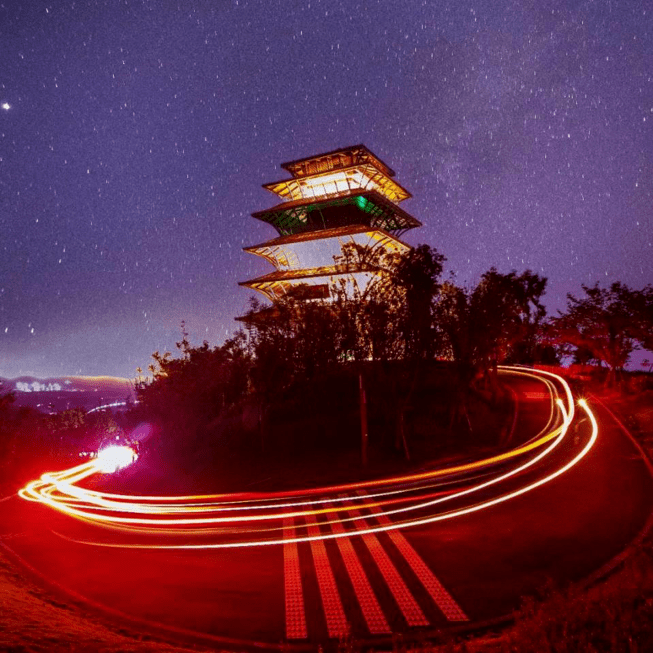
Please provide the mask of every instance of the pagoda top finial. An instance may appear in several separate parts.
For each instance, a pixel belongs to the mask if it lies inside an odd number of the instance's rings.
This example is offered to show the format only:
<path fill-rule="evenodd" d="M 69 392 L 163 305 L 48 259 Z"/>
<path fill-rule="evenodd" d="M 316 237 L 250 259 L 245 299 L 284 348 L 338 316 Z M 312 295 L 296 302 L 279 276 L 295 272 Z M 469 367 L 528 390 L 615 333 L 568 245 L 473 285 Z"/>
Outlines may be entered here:
<path fill-rule="evenodd" d="M 298 178 L 366 163 L 371 164 L 380 171 L 389 176 L 394 176 L 395 172 L 373 153 L 364 144 L 358 144 L 305 158 L 283 163 L 281 167 L 291 173 L 293 177 Z"/>

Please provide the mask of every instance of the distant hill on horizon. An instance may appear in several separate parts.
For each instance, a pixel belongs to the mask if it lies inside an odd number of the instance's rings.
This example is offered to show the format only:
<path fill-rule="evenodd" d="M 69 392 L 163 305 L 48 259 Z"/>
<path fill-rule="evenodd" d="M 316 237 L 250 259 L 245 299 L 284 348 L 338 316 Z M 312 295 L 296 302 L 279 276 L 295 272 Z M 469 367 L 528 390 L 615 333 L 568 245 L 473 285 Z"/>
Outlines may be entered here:
<path fill-rule="evenodd" d="M 15 406 L 27 406 L 48 413 L 57 412 L 78 407 L 88 411 L 101 405 L 134 400 L 134 383 L 132 379 L 108 376 L 64 376 L 41 378 L 30 376 L 23 376 L 10 379 L 0 377 L 0 393 L 15 392 Z"/>

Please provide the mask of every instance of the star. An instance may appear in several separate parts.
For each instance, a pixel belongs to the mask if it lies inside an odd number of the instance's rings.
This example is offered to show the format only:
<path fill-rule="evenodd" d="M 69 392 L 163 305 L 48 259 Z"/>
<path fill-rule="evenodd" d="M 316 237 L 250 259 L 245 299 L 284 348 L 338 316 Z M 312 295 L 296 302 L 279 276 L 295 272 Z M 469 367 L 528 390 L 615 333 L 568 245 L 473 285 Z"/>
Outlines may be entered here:
<path fill-rule="evenodd" d="M 429 244 L 447 257 L 447 271 L 471 286 L 493 265 L 502 273 L 530 269 L 549 278 L 545 303 L 551 316 L 566 306 L 566 293 L 580 293 L 580 283 L 621 281 L 636 289 L 653 282 L 653 187 L 647 176 L 647 128 L 653 121 L 650 65 L 630 70 L 627 62 L 653 56 L 645 3 L 582 3 L 558 0 L 556 19 L 510 8 L 524 3 L 411 2 L 398 17 L 387 2 L 304 2 L 302 11 L 285 21 L 284 1 L 215 3 L 219 11 L 172 9 L 150 20 L 146 3 L 117 3 L 83 0 L 65 3 L 1 3 L 22 8 L 2 14 L 2 26 L 11 36 L 11 47 L 3 55 L 0 88 L 0 124 L 3 223 L 0 250 L 4 268 L 20 270 L 20 283 L 0 282 L 0 377 L 73 373 L 133 376 L 136 365 L 145 367 L 156 349 L 177 352 L 178 324 L 186 319 L 192 343 L 216 333 L 217 344 L 239 327 L 233 318 L 246 312 L 251 291 L 237 283 L 272 271 L 268 263 L 240 249 L 274 238 L 274 228 L 248 215 L 274 205 L 261 183 L 290 178 L 278 164 L 362 142 L 397 172 L 396 178 L 413 196 L 400 206 L 424 225 L 405 234 L 408 245 Z M 288 64 L 306 39 L 312 44 L 295 64 L 297 77 L 288 73 Z M 173 35 L 182 48 L 161 46 Z"/>

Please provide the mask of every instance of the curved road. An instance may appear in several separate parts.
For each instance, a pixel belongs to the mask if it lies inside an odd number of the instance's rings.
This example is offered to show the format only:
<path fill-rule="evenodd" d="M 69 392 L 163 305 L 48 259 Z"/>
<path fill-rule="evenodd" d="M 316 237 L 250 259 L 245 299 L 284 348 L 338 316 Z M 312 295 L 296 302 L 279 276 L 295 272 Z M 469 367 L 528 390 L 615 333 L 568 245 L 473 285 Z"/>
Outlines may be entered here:
<path fill-rule="evenodd" d="M 348 637 L 379 643 L 397 636 L 421 637 L 438 630 L 463 627 L 505 616 L 519 607 L 522 598 L 551 582 L 558 584 L 582 580 L 620 553 L 642 530 L 652 508 L 653 480 L 635 445 L 601 405 L 578 406 L 562 380 L 546 373 L 514 369 L 502 371 L 517 400 L 508 451 L 487 460 L 404 478 L 284 494 L 152 498 L 105 495 L 84 489 L 84 478 L 99 473 L 93 462 L 30 484 L 19 496 L 0 502 L 0 539 L 3 545 L 50 582 L 98 607 L 205 641 L 305 648 Z"/>

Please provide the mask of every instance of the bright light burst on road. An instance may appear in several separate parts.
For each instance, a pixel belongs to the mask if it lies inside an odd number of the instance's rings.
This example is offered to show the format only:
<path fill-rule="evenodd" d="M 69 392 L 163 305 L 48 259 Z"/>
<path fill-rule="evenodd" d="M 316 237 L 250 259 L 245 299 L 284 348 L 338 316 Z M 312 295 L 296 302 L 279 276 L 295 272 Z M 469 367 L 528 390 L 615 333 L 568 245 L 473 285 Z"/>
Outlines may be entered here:
<path fill-rule="evenodd" d="M 128 466 L 135 461 L 137 454 L 131 447 L 127 446 L 112 445 L 99 451 L 94 463 L 100 472 L 105 473 L 113 473 Z"/>

